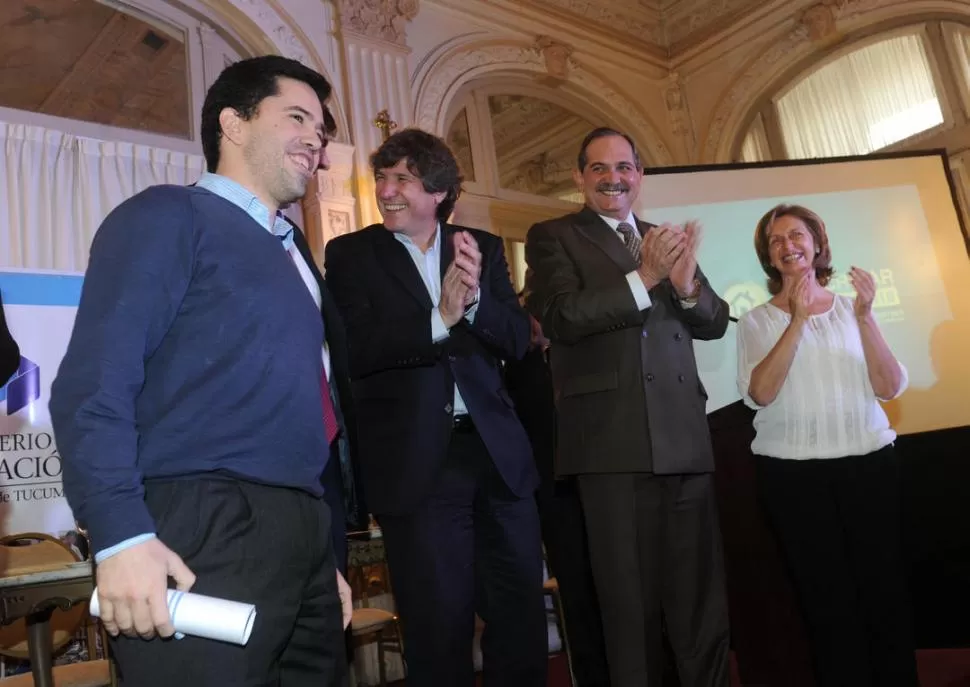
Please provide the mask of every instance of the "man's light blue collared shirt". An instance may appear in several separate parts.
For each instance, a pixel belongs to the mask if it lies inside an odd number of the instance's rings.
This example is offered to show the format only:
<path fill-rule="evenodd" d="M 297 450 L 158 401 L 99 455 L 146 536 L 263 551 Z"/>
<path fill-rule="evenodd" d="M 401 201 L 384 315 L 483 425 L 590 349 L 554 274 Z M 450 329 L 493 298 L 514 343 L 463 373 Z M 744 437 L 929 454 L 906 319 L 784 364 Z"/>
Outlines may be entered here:
<path fill-rule="evenodd" d="M 431 317 L 432 341 L 437 342 L 442 341 L 449 336 L 449 331 L 442 318 L 438 309 L 441 293 L 441 228 L 439 223 L 436 229 L 434 241 L 427 251 L 423 252 L 418 245 L 402 232 L 393 232 L 395 238 L 406 248 L 426 287 L 432 304 Z M 453 410 L 454 415 L 462 415 L 468 412 L 456 382 L 454 395 Z M 473 322 L 478 305 L 477 301 L 465 312 L 465 317 L 469 322 Z"/>

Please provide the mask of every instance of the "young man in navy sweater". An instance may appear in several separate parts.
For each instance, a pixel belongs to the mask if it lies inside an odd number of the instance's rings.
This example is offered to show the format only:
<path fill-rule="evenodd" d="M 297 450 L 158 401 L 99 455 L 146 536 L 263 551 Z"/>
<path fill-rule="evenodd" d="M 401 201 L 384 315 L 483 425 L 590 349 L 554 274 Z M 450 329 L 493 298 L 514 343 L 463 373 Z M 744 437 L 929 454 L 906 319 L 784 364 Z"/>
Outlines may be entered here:
<path fill-rule="evenodd" d="M 64 491 L 79 522 L 88 532 L 96 559 L 99 602 L 123 685 L 170 687 L 339 685 L 345 680 L 344 628 L 349 617 L 349 590 L 335 569 L 329 510 L 321 497 L 321 476 L 339 428 L 327 382 L 332 373 L 317 294 L 307 279 L 305 258 L 292 248 L 292 230 L 278 210 L 301 197 L 318 166 L 327 166 L 324 114 L 331 87 L 321 75 L 291 59 L 269 56 L 234 63 L 212 84 L 203 107 L 201 133 L 208 171 L 193 187 L 155 186 L 126 201 L 107 217 L 94 239 L 73 335 L 52 389 L 50 410 L 63 462 Z M 256 604 L 255 626 L 246 647 L 191 637 L 175 640 L 165 598 L 170 577 L 179 589 Z"/>

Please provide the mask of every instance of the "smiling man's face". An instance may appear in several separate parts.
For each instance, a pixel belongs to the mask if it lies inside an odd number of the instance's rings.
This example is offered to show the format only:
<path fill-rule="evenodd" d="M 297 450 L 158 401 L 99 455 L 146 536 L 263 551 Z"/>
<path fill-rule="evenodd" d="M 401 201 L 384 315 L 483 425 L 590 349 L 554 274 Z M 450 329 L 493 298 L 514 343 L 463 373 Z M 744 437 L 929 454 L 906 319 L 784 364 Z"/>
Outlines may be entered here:
<path fill-rule="evenodd" d="M 574 171 L 574 181 L 585 197 L 586 205 L 598 214 L 622 221 L 626 220 L 639 193 L 642 176 L 642 171 L 637 163 L 631 145 L 624 137 L 616 135 L 606 135 L 591 141 L 586 149 L 587 162 L 584 169 Z"/>

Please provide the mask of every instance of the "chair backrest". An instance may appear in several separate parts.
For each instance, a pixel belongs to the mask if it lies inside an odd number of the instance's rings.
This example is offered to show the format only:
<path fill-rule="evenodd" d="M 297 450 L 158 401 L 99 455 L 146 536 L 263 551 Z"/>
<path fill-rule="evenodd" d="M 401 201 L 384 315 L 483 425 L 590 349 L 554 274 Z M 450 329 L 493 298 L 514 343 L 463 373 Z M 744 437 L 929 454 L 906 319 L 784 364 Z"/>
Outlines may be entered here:
<path fill-rule="evenodd" d="M 0 575 L 7 577 L 55 569 L 77 562 L 78 558 L 69 547 L 54 537 L 44 533 L 24 533 L 0 538 Z M 87 616 L 86 604 L 78 604 L 66 611 L 55 609 L 50 620 L 54 653 L 64 647 L 76 635 L 83 625 Z M 5 626 L 0 626 L 0 656 L 21 659 L 28 659 L 26 620 L 21 619 Z"/>

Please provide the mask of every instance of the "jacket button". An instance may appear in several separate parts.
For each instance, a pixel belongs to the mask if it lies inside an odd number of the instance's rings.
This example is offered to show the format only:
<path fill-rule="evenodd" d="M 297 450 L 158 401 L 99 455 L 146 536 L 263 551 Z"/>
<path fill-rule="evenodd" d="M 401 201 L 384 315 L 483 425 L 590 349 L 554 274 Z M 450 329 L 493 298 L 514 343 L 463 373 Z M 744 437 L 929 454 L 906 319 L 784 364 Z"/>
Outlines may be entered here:
<path fill-rule="evenodd" d="M 449 414 L 452 412 L 453 408 L 452 404 L 448 403 L 444 408 L 444 411 Z"/>
<path fill-rule="evenodd" d="M 456 357 L 454 354 L 449 354 L 448 359 L 451 362 L 455 362 L 457 358 Z"/>
<path fill-rule="evenodd" d="M 676 341 L 680 341 L 683 338 L 681 333 L 680 332 L 676 332 L 678 333 L 675 333 L 674 338 Z"/>
<path fill-rule="evenodd" d="M 679 382 L 683 382 L 685 381 L 685 377 L 683 374 L 679 374 L 681 375 L 678 375 L 678 380 Z"/>
<path fill-rule="evenodd" d="M 651 382 L 654 380 L 654 376 L 650 373 L 649 372 L 646 376 L 646 380 L 649 382 Z"/>

